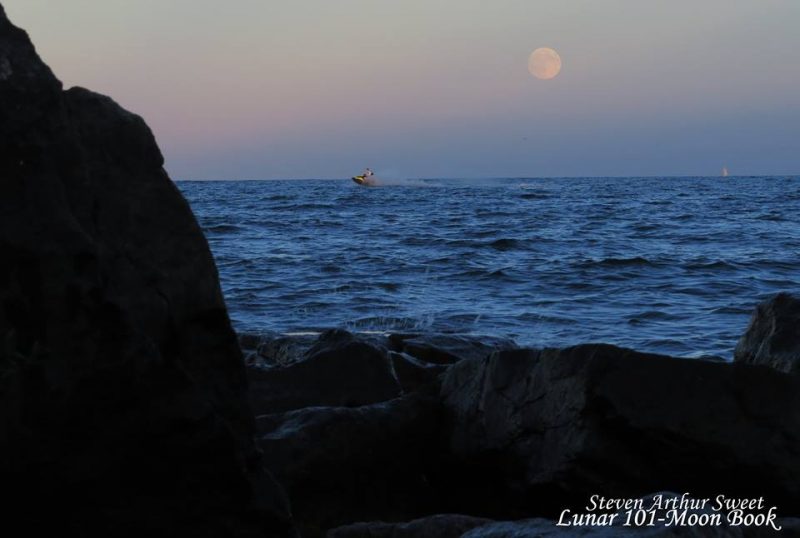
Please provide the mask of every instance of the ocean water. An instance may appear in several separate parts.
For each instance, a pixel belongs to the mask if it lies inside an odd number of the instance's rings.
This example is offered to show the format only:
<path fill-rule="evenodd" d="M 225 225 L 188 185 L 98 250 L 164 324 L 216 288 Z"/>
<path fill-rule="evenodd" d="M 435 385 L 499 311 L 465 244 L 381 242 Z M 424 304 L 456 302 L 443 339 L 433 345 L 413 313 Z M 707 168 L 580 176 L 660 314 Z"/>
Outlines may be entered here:
<path fill-rule="evenodd" d="M 248 332 L 296 332 L 338 327 L 356 331 L 417 332 L 435 331 L 508 337 L 525 346 L 561 346 L 590 342 L 605 342 L 647 351 L 690 357 L 713 355 L 728 359 L 757 302 L 779 291 L 797 292 L 800 287 L 800 177 L 692 178 L 607 178 L 386 181 L 380 188 L 360 187 L 348 180 L 178 182 L 206 233 L 219 268 L 222 285 L 235 328 Z"/>

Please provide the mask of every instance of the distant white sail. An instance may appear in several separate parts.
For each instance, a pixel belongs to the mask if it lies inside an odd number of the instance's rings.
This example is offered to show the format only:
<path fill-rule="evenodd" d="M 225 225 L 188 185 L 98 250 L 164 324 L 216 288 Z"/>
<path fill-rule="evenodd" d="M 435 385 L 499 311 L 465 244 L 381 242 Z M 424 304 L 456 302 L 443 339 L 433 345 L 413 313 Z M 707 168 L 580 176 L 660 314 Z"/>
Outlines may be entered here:
<path fill-rule="evenodd" d="M 727 167 L 723 166 L 722 171 L 722 177 L 728 177 L 729 175 L 729 173 Z"/>

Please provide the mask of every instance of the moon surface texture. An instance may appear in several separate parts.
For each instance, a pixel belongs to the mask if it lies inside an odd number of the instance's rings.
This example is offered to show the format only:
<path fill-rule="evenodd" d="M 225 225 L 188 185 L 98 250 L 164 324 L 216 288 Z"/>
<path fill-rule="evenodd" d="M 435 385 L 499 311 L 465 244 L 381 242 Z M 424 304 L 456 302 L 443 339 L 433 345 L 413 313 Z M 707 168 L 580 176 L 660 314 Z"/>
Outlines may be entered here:
<path fill-rule="evenodd" d="M 552 79 L 558 75 L 562 66 L 562 62 L 558 53 L 550 48 L 545 47 L 538 48 L 532 52 L 529 58 L 528 67 L 530 73 L 537 78 L 543 80 L 548 80 Z"/>

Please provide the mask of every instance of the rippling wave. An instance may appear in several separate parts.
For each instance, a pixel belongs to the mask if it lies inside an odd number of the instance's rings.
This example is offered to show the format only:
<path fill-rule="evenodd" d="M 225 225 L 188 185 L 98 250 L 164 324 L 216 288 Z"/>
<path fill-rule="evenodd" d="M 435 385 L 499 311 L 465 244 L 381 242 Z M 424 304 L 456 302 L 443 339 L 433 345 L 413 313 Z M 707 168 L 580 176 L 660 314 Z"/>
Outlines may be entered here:
<path fill-rule="evenodd" d="M 222 284 L 235 326 L 243 331 L 303 331 L 337 327 L 368 331 L 443 331 L 509 337 L 524 345 L 543 346 L 602 341 L 654 352 L 686 356 L 714 355 L 729 358 L 756 302 L 778 291 L 798 291 L 800 264 L 800 178 L 610 178 L 459 181 L 455 180 L 398 180 L 381 188 L 368 189 L 343 181 L 179 182 L 205 231 L 219 267 Z"/>

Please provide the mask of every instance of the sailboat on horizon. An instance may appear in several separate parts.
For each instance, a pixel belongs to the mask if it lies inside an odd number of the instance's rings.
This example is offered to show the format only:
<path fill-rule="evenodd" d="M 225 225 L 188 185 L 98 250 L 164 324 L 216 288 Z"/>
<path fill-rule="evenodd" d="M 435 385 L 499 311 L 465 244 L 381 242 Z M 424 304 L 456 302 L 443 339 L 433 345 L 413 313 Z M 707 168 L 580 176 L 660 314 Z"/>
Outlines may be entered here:
<path fill-rule="evenodd" d="M 729 172 L 727 167 L 725 166 L 724 165 L 721 172 L 721 176 L 723 177 L 727 177 L 729 176 Z"/>

